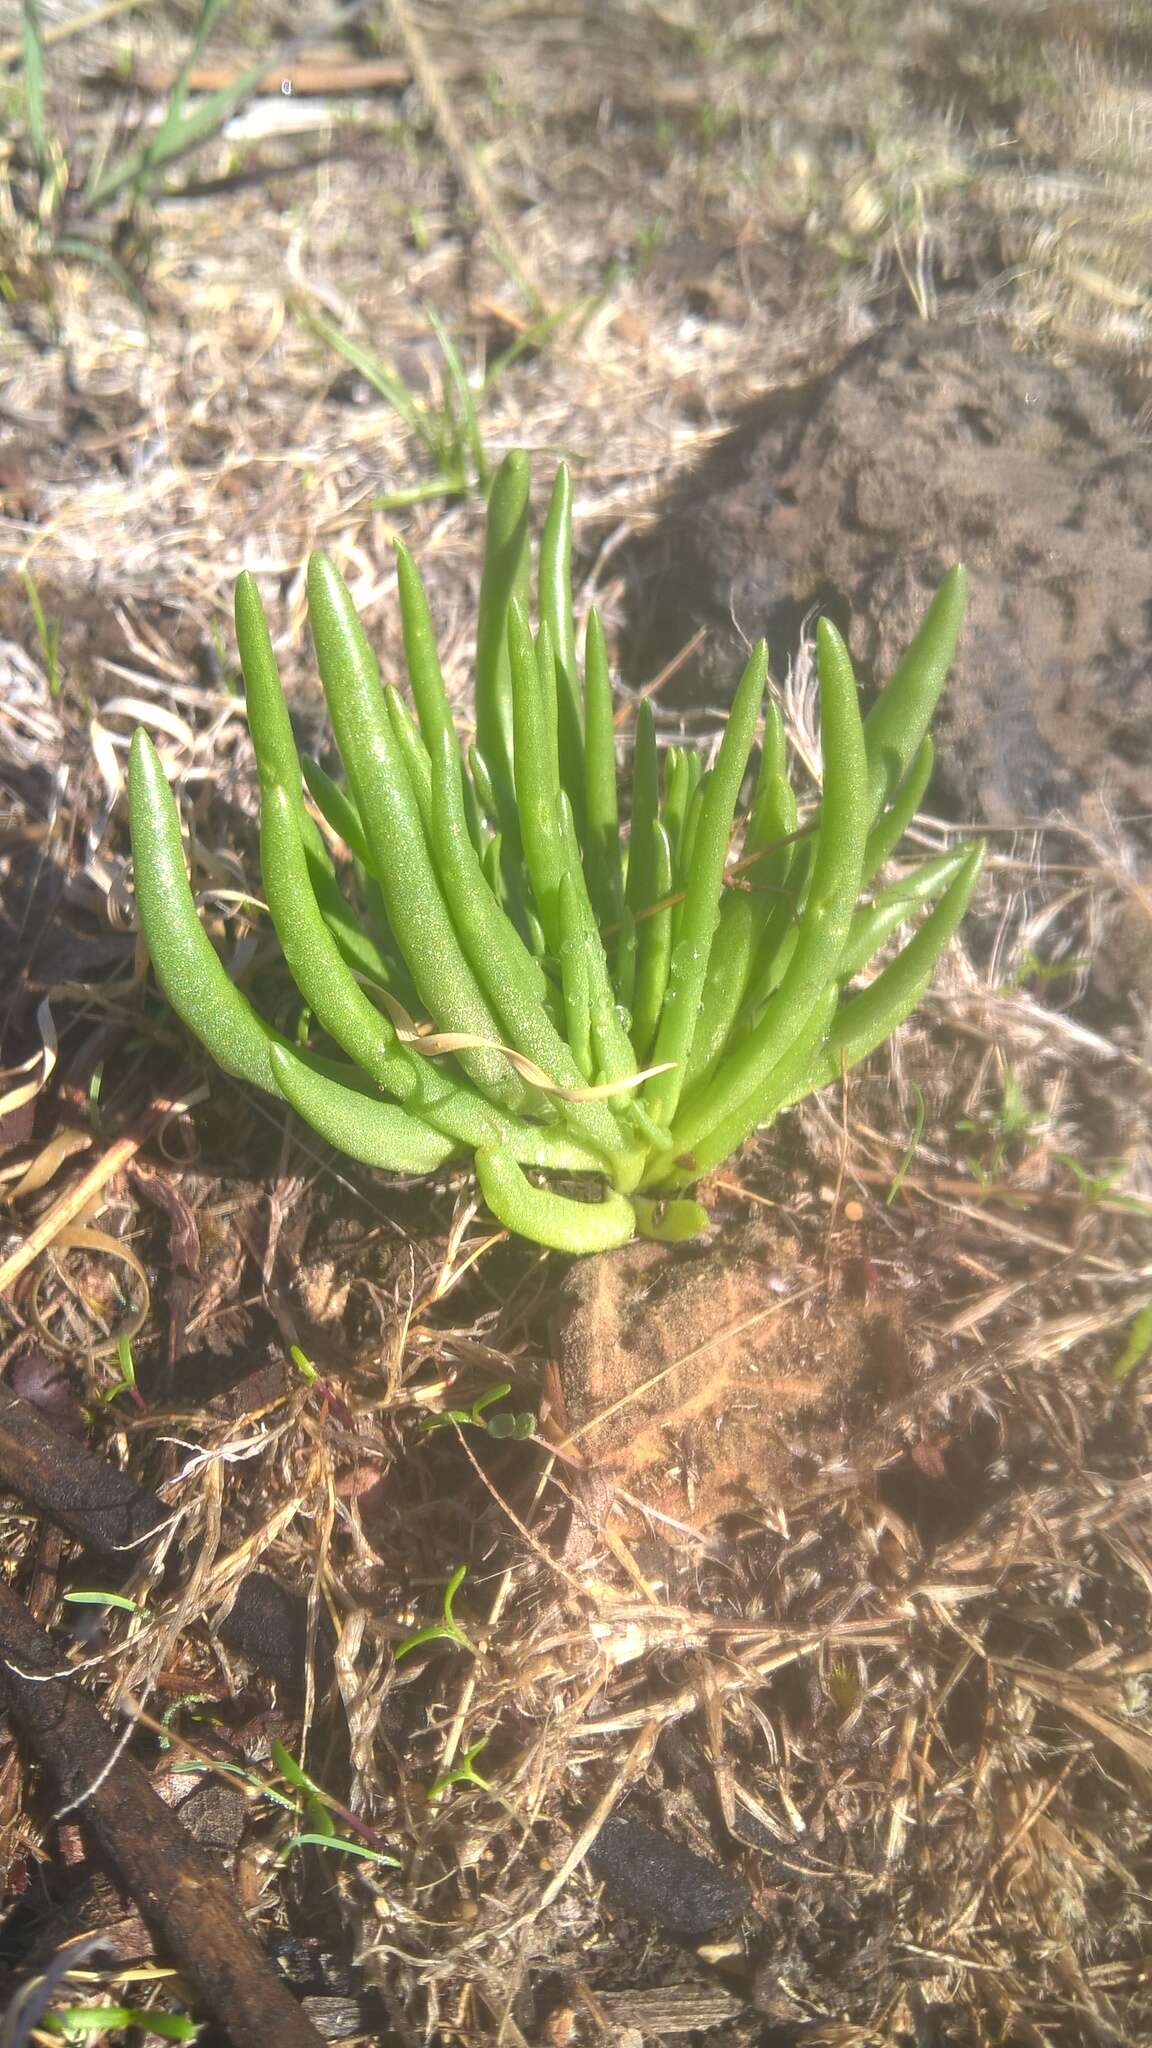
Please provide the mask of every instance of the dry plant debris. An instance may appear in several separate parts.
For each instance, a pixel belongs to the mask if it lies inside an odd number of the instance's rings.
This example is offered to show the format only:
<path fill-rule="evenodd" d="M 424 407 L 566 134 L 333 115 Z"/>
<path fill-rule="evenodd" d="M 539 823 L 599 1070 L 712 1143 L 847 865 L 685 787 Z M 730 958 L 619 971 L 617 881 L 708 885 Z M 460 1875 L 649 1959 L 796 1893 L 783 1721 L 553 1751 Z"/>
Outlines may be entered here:
<path fill-rule="evenodd" d="M 104 279 L 69 269 L 17 304 L 1 338 L 0 973 L 7 1095 L 40 1084 L 2 1116 L 5 1257 L 94 1168 L 76 1225 L 133 1252 L 152 1291 L 148 1324 L 119 1346 L 141 1303 L 133 1268 L 92 1242 L 49 1246 L 0 1307 L 4 1367 L 26 1361 L 98 1452 L 171 1511 L 163 1549 L 99 1565 L 5 1501 L 5 1568 L 42 1620 L 82 1616 L 83 1683 L 110 1713 L 127 1696 L 164 1721 L 179 1761 L 273 1784 L 276 1740 L 401 1867 L 307 1846 L 278 1861 L 293 1820 L 260 1792 L 228 1857 L 246 1911 L 269 1946 L 313 1936 L 362 1963 L 366 2039 L 565 2044 L 708 2029 L 714 2041 L 1108 2048 L 1152 2036 L 1147 1927 L 1152 1612 L 1146 1312 L 1152 1292 L 1147 1048 L 1099 935 L 1110 898 L 1148 886 L 1087 838 L 1000 834 L 967 950 L 892 1055 L 744 1158 L 716 1190 L 726 1229 L 757 1218 L 805 1300 L 775 1295 L 800 1357 L 756 1348 L 775 1374 L 804 1369 L 875 1309 L 896 1335 L 891 1373 L 836 1352 L 826 1404 L 780 1406 L 773 1457 L 712 1522 L 716 1446 L 697 1422 L 667 1442 L 631 1401 L 654 1455 L 598 1487 L 555 1395 L 557 1263 L 492 1240 L 463 1181 L 425 1193 L 347 1179 L 278 1117 L 225 1084 L 103 1173 L 145 1103 L 173 1098 L 183 1049 L 142 1006 L 125 906 L 122 766 L 135 700 L 198 789 L 196 862 L 217 917 L 256 951 L 237 891 L 252 847 L 253 776 L 220 631 L 238 568 L 281 580 L 276 632 L 289 674 L 304 678 L 301 564 L 311 544 L 334 550 L 388 662 L 385 494 L 428 480 L 404 425 L 292 312 L 301 292 L 430 391 L 439 359 L 419 301 L 442 312 L 473 374 L 524 326 L 515 291 L 472 233 L 454 172 L 415 96 L 318 109 L 312 135 L 222 143 L 215 194 L 160 208 L 146 330 Z M 619 610 L 618 552 L 747 395 L 801 377 L 882 320 L 994 302 L 1027 347 L 1117 350 L 1138 406 L 1147 387 L 1145 24 L 1136 5 L 1006 7 L 992 32 L 960 6 L 606 7 L 582 22 L 418 9 L 418 22 L 545 297 L 573 316 L 493 382 L 482 412 L 490 452 L 521 442 L 582 456 L 575 506 L 590 595 Z M 685 1949 L 600 1889 L 597 1836 L 632 1818 L 748 1886 L 753 1903 L 736 1934 Z M 306 1601 L 305 1702 L 274 1702 L 222 1639 L 229 1603 L 258 1567 Z M 463 699 L 477 506 L 428 501 L 404 519 L 455 631 L 446 672 Z M 0 1845 L 18 1907 L 78 1842 L 49 1823 L 10 1746 L 0 1752 Z M 165 23 L 133 17 L 75 64 L 77 121 L 109 117 L 84 68 L 179 54 Z M 508 1407 L 539 1418 L 532 1443 L 427 1420 L 509 1382 Z M 18 573 L 27 567 L 61 636 L 52 680 Z M 647 1371 L 677 1370 L 686 1335 L 652 1321 Z M 443 1591 L 463 1564 L 449 1631 L 394 1653 L 442 1618 Z M 132 1606 L 58 1606 L 60 1592 L 98 1590 Z M 678 1318 L 708 1320 L 707 1297 L 671 1293 Z M 147 1956 L 142 1932 L 127 1927 L 121 1965 Z"/>

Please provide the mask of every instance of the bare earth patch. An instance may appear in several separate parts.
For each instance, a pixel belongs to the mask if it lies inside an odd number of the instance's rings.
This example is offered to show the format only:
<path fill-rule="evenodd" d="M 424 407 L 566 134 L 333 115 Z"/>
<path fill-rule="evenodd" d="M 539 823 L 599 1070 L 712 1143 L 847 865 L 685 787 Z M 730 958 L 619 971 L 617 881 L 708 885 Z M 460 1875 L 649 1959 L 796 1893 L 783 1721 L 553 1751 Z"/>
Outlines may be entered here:
<path fill-rule="evenodd" d="M 658 1245 L 640 1244 L 575 1267 L 565 1287 L 571 1306 L 558 1328 L 557 1351 L 567 1425 L 562 1441 L 601 1474 L 615 1475 L 668 1514 L 706 1529 L 726 1513 L 764 1511 L 804 1492 L 817 1474 L 854 1475 L 863 1426 L 912 1384 L 905 1328 L 905 1302 L 896 1294 L 851 1298 L 851 1285 L 863 1262 L 858 1256 L 831 1289 L 813 1267 L 803 1264 L 795 1241 L 755 1226 L 726 1236 L 709 1252 L 674 1256 Z"/>

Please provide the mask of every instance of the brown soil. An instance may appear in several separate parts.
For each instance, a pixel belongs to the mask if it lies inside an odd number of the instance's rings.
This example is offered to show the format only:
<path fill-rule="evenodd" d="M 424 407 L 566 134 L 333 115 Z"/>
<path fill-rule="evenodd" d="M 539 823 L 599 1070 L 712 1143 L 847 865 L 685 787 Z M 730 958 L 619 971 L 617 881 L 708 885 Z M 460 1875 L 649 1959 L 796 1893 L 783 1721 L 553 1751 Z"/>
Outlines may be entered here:
<path fill-rule="evenodd" d="M 869 1426 L 915 1382 L 902 1298 L 868 1287 L 866 1300 L 852 1297 L 867 1262 L 859 1246 L 834 1285 L 802 1259 L 795 1241 L 754 1226 L 726 1234 L 709 1250 L 671 1254 L 663 1247 L 643 1243 L 574 1267 L 565 1286 L 567 1306 L 555 1336 L 567 1422 L 562 1438 L 599 1474 L 613 1477 L 668 1514 L 702 1528 L 735 1511 L 760 1513 L 835 1479 L 846 1484 L 869 1478 L 883 1441 Z"/>
<path fill-rule="evenodd" d="M 34 1098 L 0 1121 L 1 1257 L 92 1172 L 80 1215 L 0 1302 L 0 1363 L 98 1455 L 180 1516 L 165 1556 L 85 1553 L 14 1493 L 3 1502 L 3 1570 L 115 1724 L 132 1698 L 168 1725 L 130 1745 L 172 1799 L 209 1757 L 244 1794 L 215 1838 L 246 1915 L 318 2019 L 368 2048 L 590 2048 L 704 2040 L 730 2048 L 1110 2048 L 1149 2039 L 1150 1401 L 1139 1336 L 1152 1268 L 1145 885 L 1080 796 L 1144 803 L 1138 554 L 1149 355 L 1146 0 L 1007 5 L 609 0 L 570 12 L 420 3 L 433 80 L 421 91 L 388 14 L 341 23 L 342 56 L 393 63 L 395 83 L 320 99 L 263 94 L 248 125 L 185 161 L 165 195 L 83 225 L 134 274 L 148 318 L 103 266 L 46 252 L 16 68 L 0 137 L 0 1010 L 5 1078 L 56 1031 L 57 1062 Z M 492 459 L 514 444 L 573 458 L 581 589 L 621 644 L 638 546 L 691 478 L 708 617 L 777 627 L 773 669 L 798 741 L 807 733 L 798 610 L 814 595 L 855 602 L 854 646 L 880 661 L 947 548 L 970 550 L 987 662 L 961 675 L 961 725 L 994 704 L 994 745 L 972 732 L 958 804 L 1066 803 L 1079 836 L 994 834 L 977 910 L 897 1043 L 729 1164 L 712 1191 L 718 1234 L 704 1251 L 635 1250 L 578 1271 L 498 1239 L 463 1170 L 418 1187 L 349 1169 L 269 1102 L 195 1066 L 207 1097 L 169 1120 L 153 1113 L 189 1060 L 121 921 L 130 882 L 119 763 L 145 697 L 192 827 L 214 935 L 282 1024 L 297 1015 L 257 911 L 254 766 L 235 692 L 230 597 L 240 567 L 256 570 L 301 728 L 324 745 L 300 586 L 306 551 L 323 544 L 346 573 L 389 674 L 401 671 L 390 536 L 398 526 L 425 568 L 450 686 L 467 715 L 480 496 L 436 488 L 428 451 L 301 314 L 319 310 L 436 403 L 444 381 L 428 305 L 458 341 Z M 0 1971 L 43 1966 L 79 1926 L 110 1944 L 58 2004 L 129 1998 L 184 2010 L 179 1984 L 102 1968 L 154 1961 L 141 1926 L 0 1728 L 0 1856 L 13 1909 L 0 1934 Z M 103 20 L 50 52 L 48 116 L 80 197 L 87 166 L 158 107 L 152 75 L 181 61 L 194 9 L 175 0 Z M 287 1843 L 304 1816 L 279 1804 L 270 1742 L 282 1740 L 396 1866 Z M 255 1569 L 293 1596 L 284 1672 L 270 1683 L 228 1624 Z M 242 67 L 302 30 L 298 7 L 235 0 L 212 54 Z M 752 407 L 772 420 L 731 533 L 708 458 Z M 1077 660 L 1113 662 L 1116 700 L 1087 732 L 1048 604 L 1064 577 Z M 661 1919 L 662 1872 L 743 1912 L 721 1941 L 685 1942 L 692 1899 Z M 530 1441 L 434 1420 L 509 1382 L 499 1412 L 539 1418 Z M 661 738 L 709 740 L 718 718 L 672 683 L 655 693 Z M 22 572 L 62 631 L 54 695 Z M 151 1292 L 125 1389 L 115 1339 L 142 1300 L 130 1250 Z M 475 206 L 478 166 L 511 228 L 514 265 Z M 940 527 L 936 540 L 885 524 L 891 495 Z M 624 698 L 652 678 L 653 641 L 624 662 Z M 605 1890 L 595 1848 L 605 1825 L 624 1884 Z M 1089 431 L 1051 459 L 1064 400 Z M 1058 530 L 1030 564 L 1028 523 L 1054 512 Z M 97 1610 L 61 1598 L 104 1588 L 136 1604 Z M 541 335 L 523 272 L 560 319 Z M 762 516 L 788 574 L 769 587 Z M 798 504 L 774 503 L 787 448 Z M 435 1633 L 459 1567 L 454 1636 Z M 892 452 L 909 430 L 929 482 Z M 1103 935 L 1116 908 L 1131 952 Z"/>
<path fill-rule="evenodd" d="M 863 674 L 882 680 L 895 668 L 945 570 L 959 560 L 969 569 L 971 594 L 966 631 L 940 724 L 938 785 L 962 817 L 999 824 L 1065 815 L 1101 830 L 1111 818 L 1152 816 L 1152 639 L 1146 566 L 1152 542 L 1152 472 L 1148 434 L 1121 399 L 1116 368 L 1038 357 L 1005 327 L 970 320 L 931 325 L 909 320 L 858 345 L 826 376 L 771 398 L 713 453 L 685 508 L 659 528 L 637 566 L 636 605 L 659 623 L 652 660 L 668 659 L 701 623 L 709 627 L 706 658 L 675 685 L 681 700 L 693 689 L 722 697 L 739 669 L 741 641 L 767 631 L 773 648 L 790 649 L 814 608 L 824 608 L 849 635 Z"/>

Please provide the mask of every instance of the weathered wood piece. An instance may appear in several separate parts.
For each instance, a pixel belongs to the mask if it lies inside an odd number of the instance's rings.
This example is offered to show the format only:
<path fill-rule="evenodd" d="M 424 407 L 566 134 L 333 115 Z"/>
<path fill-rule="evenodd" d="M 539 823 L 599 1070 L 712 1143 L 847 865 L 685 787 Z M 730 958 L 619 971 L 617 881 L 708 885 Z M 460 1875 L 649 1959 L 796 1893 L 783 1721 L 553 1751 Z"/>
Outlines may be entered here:
<path fill-rule="evenodd" d="M 322 2038 L 268 1963 L 238 1901 L 212 1856 L 190 1838 L 132 1759 L 117 1753 L 117 1739 L 75 1676 L 59 1676 L 62 1654 L 7 1585 L 0 1584 L 0 1696 L 22 1737 L 98 1845 L 137 1905 L 161 1948 L 177 1966 L 197 2004 L 220 2025 L 236 2048 L 318 2048 Z"/>

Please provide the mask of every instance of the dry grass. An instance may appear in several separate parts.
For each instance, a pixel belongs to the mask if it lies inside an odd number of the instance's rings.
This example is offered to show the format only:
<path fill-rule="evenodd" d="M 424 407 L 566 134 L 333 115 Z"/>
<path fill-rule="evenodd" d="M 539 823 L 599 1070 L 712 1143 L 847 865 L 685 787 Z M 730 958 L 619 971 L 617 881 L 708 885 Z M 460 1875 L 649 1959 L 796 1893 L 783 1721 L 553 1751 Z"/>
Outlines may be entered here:
<path fill-rule="evenodd" d="M 325 1927 L 359 1956 L 400 2039 L 589 2041 L 643 2024 L 625 1995 L 683 1984 L 731 1994 L 726 2039 L 1103 2045 L 1152 2038 L 1146 1956 L 1152 1644 L 1147 1374 L 1111 1378 L 1133 1320 L 1152 1297 L 1147 1039 L 1106 937 L 1148 901 L 1122 850 L 1039 833 L 998 841 L 967 942 L 889 1058 L 734 1162 L 714 1190 L 722 1222 L 763 1213 L 819 1283 L 800 1314 L 829 1322 L 862 1289 L 898 1294 L 917 1365 L 913 1389 L 862 1411 L 847 1458 L 813 1458 L 797 1430 L 789 1476 L 753 1511 L 712 1529 L 625 1496 L 598 1522 L 548 1429 L 556 1261 L 493 1238 L 463 1176 L 426 1191 L 351 1179 L 276 1112 L 212 1076 L 209 1104 L 164 1126 L 141 1177 L 124 1167 L 74 1220 L 132 1250 L 152 1299 L 135 1355 L 148 1407 L 101 1406 L 94 1438 L 177 1509 L 175 1582 L 144 1561 L 125 1584 L 152 1618 L 111 1613 L 93 1682 L 110 1709 L 207 1693 L 258 1772 L 268 1741 L 213 1627 L 257 1559 L 308 1593 L 314 1639 L 334 1633 L 334 1676 L 316 1651 L 303 1736 L 290 1710 L 283 1737 L 402 1865 L 385 1872 L 319 1853 L 276 1865 L 277 1810 L 259 1803 L 235 1862 L 243 1898 L 264 1926 Z M 234 939 L 254 931 L 232 896 L 254 872 L 251 759 L 230 672 L 229 587 L 241 565 L 260 572 L 304 721 L 318 702 L 303 653 L 302 560 L 315 542 L 335 552 L 388 660 L 397 653 L 384 492 L 426 480 L 409 435 L 293 314 L 302 293 L 400 365 L 415 388 L 438 374 L 419 300 L 433 301 L 479 367 L 532 317 L 460 207 L 454 170 L 412 96 L 368 101 L 296 140 L 226 145 L 198 170 L 259 176 L 161 209 L 150 332 L 99 275 L 61 267 L 1 340 L 5 570 L 30 569 L 61 632 L 62 693 L 54 701 L 16 580 L 0 612 L 5 1066 L 38 1050 L 49 992 L 59 1060 L 11 1159 L 22 1169 L 68 1129 L 92 1140 L 76 1166 L 60 1146 L 10 1219 L 19 1233 L 173 1082 L 180 1054 L 126 938 L 121 763 L 142 700 L 192 807 L 202 882 Z M 1029 343 L 1123 348 L 1138 376 L 1147 342 L 1145 89 L 1135 72 L 1139 9 L 1012 9 L 993 35 L 964 7 L 896 9 L 871 8 L 615 9 L 523 25 L 485 9 L 462 40 L 442 8 L 419 13 L 465 131 L 517 223 L 519 255 L 562 323 L 495 382 L 482 410 L 487 443 L 571 452 L 588 594 L 619 610 L 613 557 L 748 392 L 797 376 L 876 317 L 953 292 L 1004 300 Z M 697 1958 L 602 1898 L 588 1858 L 604 1818 L 625 1809 L 741 1871 L 755 1902 L 741 1938 Z M 147 1299 L 124 1257 L 74 1241 L 3 1303 L 5 1359 L 47 1333 L 95 1391 L 117 1376 L 115 1337 Z M 479 508 L 445 500 L 405 514 L 444 628 L 449 679 L 465 699 Z M 424 1423 L 503 1380 L 539 1423 L 529 1446 Z M 469 1640 L 393 1657 L 464 1563 L 455 1613 Z M 12 1771 L 0 1776 L 5 1845 L 17 1870 L 39 1834 Z M 23 1575 L 36 1526 L 12 1512 L 5 1549 Z M 73 52 L 80 125 L 108 118 Z M 475 1783 L 428 1791 L 482 1742 Z M 203 1718 L 185 1705 L 173 1730 L 199 1747 Z M 286 1363 L 295 1343 L 322 1376 L 313 1386 Z"/>

